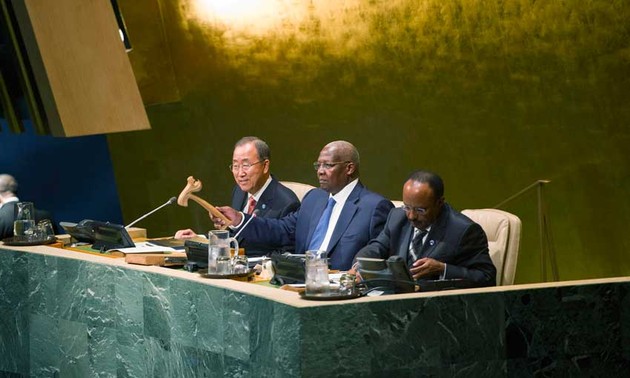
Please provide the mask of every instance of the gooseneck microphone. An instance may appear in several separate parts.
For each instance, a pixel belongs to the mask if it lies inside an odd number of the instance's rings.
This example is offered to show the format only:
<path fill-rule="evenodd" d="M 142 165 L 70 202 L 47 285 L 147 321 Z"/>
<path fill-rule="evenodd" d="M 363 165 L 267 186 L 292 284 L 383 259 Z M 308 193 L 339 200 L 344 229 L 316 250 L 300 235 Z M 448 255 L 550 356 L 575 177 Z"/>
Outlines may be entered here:
<path fill-rule="evenodd" d="M 252 214 L 250 218 L 247 221 L 234 236 L 234 238 L 237 238 L 240 234 L 247 226 L 251 221 L 253 219 L 256 217 L 259 211 L 259 209 L 255 209 Z"/>
<path fill-rule="evenodd" d="M 166 206 L 176 203 L 177 199 L 177 197 L 171 197 L 167 202 L 140 217 L 129 224 L 124 228 L 128 229 L 129 228 L 141 220 L 145 218 L 159 210 Z"/>

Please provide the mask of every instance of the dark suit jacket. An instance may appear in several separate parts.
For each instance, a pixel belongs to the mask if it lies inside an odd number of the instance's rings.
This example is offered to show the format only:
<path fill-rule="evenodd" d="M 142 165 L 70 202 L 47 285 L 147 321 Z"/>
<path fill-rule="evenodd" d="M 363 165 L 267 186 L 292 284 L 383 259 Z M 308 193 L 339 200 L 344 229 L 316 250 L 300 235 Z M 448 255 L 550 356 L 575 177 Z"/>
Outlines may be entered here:
<path fill-rule="evenodd" d="M 272 218 L 281 218 L 300 208 L 300 202 L 294 192 L 281 184 L 276 179 L 272 177 L 272 181 L 262 194 L 256 205 L 255 209 L 257 217 Z M 265 243 L 255 242 L 239 235 L 238 239 L 240 247 L 245 248 L 247 256 L 260 256 L 268 254 L 273 251 L 280 249 L 292 251 L 294 246 L 291 242 L 288 246 L 281 246 L 279 247 Z M 238 210 L 242 210 L 248 200 L 248 193 L 244 192 L 237 186 L 235 186 L 232 195 L 232 203 L 231 207 Z"/>
<path fill-rule="evenodd" d="M 393 206 L 391 202 L 380 195 L 369 191 L 359 182 L 349 196 L 343 208 L 331 238 L 328 249 L 329 262 L 332 269 L 350 270 L 356 252 L 364 246 L 382 230 L 388 213 Z M 304 254 L 319 220 L 326 206 L 329 196 L 328 192 L 318 188 L 307 193 L 299 210 L 281 219 L 254 218 L 241 234 L 246 238 L 280 246 L 294 243 L 296 253 Z M 245 222 L 250 216 L 246 216 Z"/>
<path fill-rule="evenodd" d="M 445 279 L 461 278 L 469 280 L 474 286 L 491 286 L 496 284 L 496 270 L 489 256 L 487 238 L 482 228 L 464 215 L 452 209 L 448 204 L 444 204 L 443 210 L 432 226 L 420 253 L 421 257 L 430 257 L 447 264 Z M 394 209 L 390 214 L 384 229 L 380 234 L 358 253 L 356 257 L 371 257 L 387 259 L 390 255 L 399 255 L 407 262 L 408 249 L 413 233 L 413 226 L 407 219 L 403 209 Z M 440 277 L 426 277 L 434 280 Z"/>
<path fill-rule="evenodd" d="M 13 236 L 13 225 L 15 218 L 15 206 L 16 202 L 10 202 L 3 205 L 0 209 L 0 239 Z M 54 226 L 55 224 L 52 217 L 50 213 L 44 210 L 35 209 L 35 219 L 36 223 L 43 219 L 50 219 Z"/>

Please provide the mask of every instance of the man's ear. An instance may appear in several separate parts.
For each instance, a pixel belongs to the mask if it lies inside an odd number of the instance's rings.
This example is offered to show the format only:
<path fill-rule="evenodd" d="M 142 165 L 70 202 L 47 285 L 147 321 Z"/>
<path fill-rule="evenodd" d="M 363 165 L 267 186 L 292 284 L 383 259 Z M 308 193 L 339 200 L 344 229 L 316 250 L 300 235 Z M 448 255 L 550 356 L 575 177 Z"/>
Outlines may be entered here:
<path fill-rule="evenodd" d="M 348 163 L 347 162 L 346 169 L 346 173 L 348 176 L 352 176 L 355 172 L 356 168 L 355 164 L 352 162 Z"/>
<path fill-rule="evenodd" d="M 263 173 L 266 174 L 269 172 L 270 168 L 270 160 L 266 159 L 263 163 Z"/>

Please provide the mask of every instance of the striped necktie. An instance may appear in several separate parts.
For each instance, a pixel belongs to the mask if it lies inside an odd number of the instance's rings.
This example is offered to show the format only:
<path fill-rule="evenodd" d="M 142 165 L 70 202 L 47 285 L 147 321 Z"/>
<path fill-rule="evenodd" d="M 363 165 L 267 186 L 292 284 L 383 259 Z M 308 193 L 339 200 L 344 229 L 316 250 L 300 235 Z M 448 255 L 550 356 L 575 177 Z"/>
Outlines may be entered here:
<path fill-rule="evenodd" d="M 427 232 L 426 230 L 421 230 L 414 228 L 414 235 L 408 255 L 408 266 L 411 266 L 416 260 L 420 258 L 421 254 L 420 254 L 422 247 L 423 243 L 423 239 Z"/>
<path fill-rule="evenodd" d="M 254 210 L 257 203 L 257 202 L 253 196 L 250 196 L 248 204 L 247 214 L 252 214 Z"/>

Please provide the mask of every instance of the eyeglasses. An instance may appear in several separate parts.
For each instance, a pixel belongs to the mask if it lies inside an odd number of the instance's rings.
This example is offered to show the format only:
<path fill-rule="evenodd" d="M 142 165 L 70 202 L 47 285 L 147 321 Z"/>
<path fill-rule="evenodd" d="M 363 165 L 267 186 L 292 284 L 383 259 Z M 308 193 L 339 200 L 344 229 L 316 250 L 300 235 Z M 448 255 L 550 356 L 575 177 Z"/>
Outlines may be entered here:
<path fill-rule="evenodd" d="M 315 162 L 314 161 L 313 166 L 316 171 L 320 169 L 320 167 L 326 170 L 332 169 L 335 166 L 339 164 L 344 164 L 351 163 L 351 161 L 342 161 L 344 162 L 339 162 L 323 163 Z"/>
<path fill-rule="evenodd" d="M 427 210 L 426 208 L 418 207 L 414 207 L 406 205 L 403 205 L 402 208 L 405 212 L 409 212 L 414 211 L 419 214 L 422 215 L 426 214 Z"/>
<path fill-rule="evenodd" d="M 264 160 L 253 163 L 234 164 L 230 164 L 228 168 L 234 172 L 240 171 L 239 170 L 241 169 L 246 172 L 253 166 L 264 162 Z"/>

